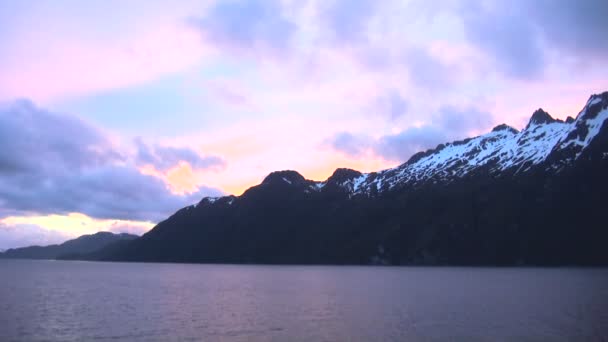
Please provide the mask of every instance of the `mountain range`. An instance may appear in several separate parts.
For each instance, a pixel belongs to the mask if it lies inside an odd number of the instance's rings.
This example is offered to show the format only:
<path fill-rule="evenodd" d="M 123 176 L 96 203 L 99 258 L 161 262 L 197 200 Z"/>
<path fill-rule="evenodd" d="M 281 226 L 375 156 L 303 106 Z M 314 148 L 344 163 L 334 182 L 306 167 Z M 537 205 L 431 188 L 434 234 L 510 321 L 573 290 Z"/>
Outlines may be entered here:
<path fill-rule="evenodd" d="M 591 96 L 579 114 L 564 121 L 553 118 L 542 109 L 536 110 L 522 131 L 503 124 L 484 135 L 440 145 L 433 149 L 415 154 L 404 164 L 381 172 L 363 173 L 349 169 L 338 169 L 325 181 L 311 181 L 292 170 L 272 172 L 259 184 L 248 189 L 240 196 L 206 197 L 197 204 L 183 208 L 139 238 L 120 244 L 112 244 L 96 252 L 74 256 L 81 259 L 117 261 L 142 261 L 221 263 L 441 265 L 608 265 L 608 224 L 604 213 L 608 192 L 608 92 Z"/>
<path fill-rule="evenodd" d="M 101 249 L 113 243 L 128 241 L 136 238 L 139 236 L 125 233 L 115 234 L 108 232 L 99 232 L 94 234 L 81 236 L 75 239 L 69 240 L 61 244 L 45 246 L 32 246 L 14 249 L 10 249 L 0 254 L 0 258 L 13 259 L 51 259 L 68 258 L 72 255 L 79 255 L 93 252 Z"/>

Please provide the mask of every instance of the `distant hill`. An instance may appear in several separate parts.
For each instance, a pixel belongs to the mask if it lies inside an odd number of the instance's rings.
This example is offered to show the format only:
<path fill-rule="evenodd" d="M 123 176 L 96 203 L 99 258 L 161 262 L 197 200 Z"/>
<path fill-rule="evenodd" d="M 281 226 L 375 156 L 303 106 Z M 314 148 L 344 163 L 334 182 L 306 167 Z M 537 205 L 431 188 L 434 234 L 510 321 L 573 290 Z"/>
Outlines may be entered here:
<path fill-rule="evenodd" d="M 608 194 L 608 92 L 591 96 L 577 117 L 564 121 L 553 118 L 541 109 L 534 112 L 526 127 L 520 131 L 504 124 L 481 136 L 439 145 L 434 149 L 414 155 L 404 164 L 385 171 L 366 173 L 340 168 L 324 182 L 308 180 L 294 170 L 273 172 L 260 184 L 250 188 L 241 195 L 202 199 L 198 204 L 181 209 L 140 238 L 109 246 L 97 252 L 81 257 L 96 260 L 168 262 L 299 264 L 486 265 L 608 265 L 608 220 L 605 212 Z"/>
<path fill-rule="evenodd" d="M 110 244 L 119 241 L 124 241 L 133 240 L 139 236 L 125 233 L 117 234 L 109 232 L 99 232 L 91 235 L 84 235 L 75 239 L 69 240 L 59 245 L 39 246 L 32 246 L 7 250 L 0 254 L 0 258 L 11 259 L 56 259 L 63 256 L 90 253 L 108 246 Z"/>

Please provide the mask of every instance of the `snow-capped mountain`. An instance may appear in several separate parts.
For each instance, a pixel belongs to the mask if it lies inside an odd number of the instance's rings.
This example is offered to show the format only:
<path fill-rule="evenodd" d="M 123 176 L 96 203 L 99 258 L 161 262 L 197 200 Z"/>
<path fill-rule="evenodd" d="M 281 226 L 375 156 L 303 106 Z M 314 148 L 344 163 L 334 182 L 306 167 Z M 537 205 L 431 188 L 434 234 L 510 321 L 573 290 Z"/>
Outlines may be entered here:
<path fill-rule="evenodd" d="M 481 136 L 444 144 L 413 156 L 402 165 L 384 171 L 364 174 L 351 169 L 338 169 L 324 182 L 309 181 L 295 171 L 276 171 L 241 195 L 202 199 L 198 204 L 180 210 L 139 239 L 87 257 L 105 260 L 211 262 L 247 263 L 460 264 L 608 265 L 608 231 L 604 214 L 608 186 L 608 92 L 592 96 L 575 119 L 557 120 L 541 109 L 534 112 L 526 127 L 519 131 L 504 124 Z"/>
<path fill-rule="evenodd" d="M 544 166 L 557 172 L 563 167 L 579 157 L 598 134 L 608 116 L 608 92 L 591 96 L 584 108 L 575 119 L 569 118 L 566 122 L 553 118 L 541 109 L 535 111 L 526 127 L 521 131 L 504 124 L 497 126 L 489 133 L 476 137 L 440 145 L 434 149 L 416 154 L 407 162 L 395 168 L 375 173 L 361 174 L 344 181 L 342 185 L 349 188 L 353 194 L 368 194 L 380 192 L 402 186 L 412 186 L 425 181 L 442 182 L 450 182 L 481 169 L 493 175 L 506 174 L 514 174 L 525 172 L 547 160 L 550 155 L 562 152 L 564 156 L 558 160 Z M 322 188 L 325 183 L 318 183 L 317 188 Z"/>

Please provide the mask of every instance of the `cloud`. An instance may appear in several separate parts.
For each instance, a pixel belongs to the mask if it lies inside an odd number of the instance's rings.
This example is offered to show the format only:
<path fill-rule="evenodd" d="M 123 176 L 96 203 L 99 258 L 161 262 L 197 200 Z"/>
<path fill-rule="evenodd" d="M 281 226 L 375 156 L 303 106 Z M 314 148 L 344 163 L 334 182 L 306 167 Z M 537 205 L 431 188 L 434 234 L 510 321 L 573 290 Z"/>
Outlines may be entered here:
<path fill-rule="evenodd" d="M 399 119 L 404 116 L 407 112 L 408 108 L 408 101 L 395 89 L 391 89 L 384 95 L 380 97 L 376 100 L 376 106 L 382 116 L 385 116 L 392 121 Z"/>
<path fill-rule="evenodd" d="M 122 161 L 124 157 L 113 148 L 111 144 L 100 132 L 76 118 L 54 114 L 35 107 L 33 103 L 27 100 L 20 100 L 0 108 L 0 163 L 0 175 L 21 172 L 25 173 L 42 169 L 43 172 L 58 173 Z M 49 163 L 42 162 L 42 158 L 46 159 Z"/>
<path fill-rule="evenodd" d="M 421 25 L 426 25 L 428 21 L 419 17 L 427 17 L 427 9 L 415 2 L 388 2 L 365 0 L 357 1 L 337 0 L 329 3 L 329 6 L 319 6 L 321 28 L 320 37 L 326 48 L 339 54 L 343 54 L 350 57 L 368 71 L 390 74 L 406 71 L 413 86 L 425 89 L 436 90 L 445 88 L 453 83 L 454 65 L 447 66 L 433 54 L 430 53 L 428 41 L 415 43 L 412 34 L 408 31 L 414 23 Z M 400 19 L 398 25 L 390 20 L 396 16 Z"/>
<path fill-rule="evenodd" d="M 35 214 L 65 214 L 75 212 L 83 213 L 93 218 L 156 221 L 163 219 L 177 209 L 197 201 L 205 195 L 220 195 L 221 191 L 207 187 L 199 187 L 198 191 L 182 196 L 173 194 L 162 179 L 140 173 L 127 157 L 116 151 L 111 142 L 98 130 L 77 118 L 55 114 L 38 108 L 28 101 L 18 101 L 0 108 L 0 170 L 0 212 L 25 215 Z M 216 160 L 207 160 L 185 149 L 173 148 L 159 148 L 155 153 L 174 160 L 186 159 L 199 166 L 209 166 Z"/>
<path fill-rule="evenodd" d="M 494 116 L 487 112 L 479 110 L 471 107 L 463 109 L 448 105 L 449 106 L 442 106 L 432 118 L 432 123 L 444 131 L 447 132 L 449 137 L 455 137 L 479 132 L 481 130 L 489 129 L 494 122 Z"/>
<path fill-rule="evenodd" d="M 551 50 L 557 51 L 560 61 L 566 56 L 581 60 L 586 59 L 601 61 L 608 58 L 608 44 L 602 44 L 608 34 L 608 26 L 605 20 L 605 13 L 608 13 L 608 2 L 600 0 L 575 1 L 563 0 L 540 0 L 536 1 L 517 0 L 506 3 L 497 1 L 481 3 L 479 2 L 465 1 L 461 4 L 459 13 L 463 22 L 465 33 L 470 42 L 496 60 L 498 68 L 508 76 L 519 79 L 537 79 L 543 77 L 546 66 L 549 62 L 547 52 Z"/>
<path fill-rule="evenodd" d="M 350 157 L 357 158 L 362 156 L 368 151 L 387 160 L 403 162 L 416 152 L 432 148 L 442 143 L 450 142 L 455 139 L 463 138 L 490 127 L 494 121 L 493 116 L 489 113 L 472 108 L 460 109 L 450 106 L 442 106 L 432 117 L 430 123 L 417 127 L 410 127 L 396 134 L 388 134 L 375 139 L 365 134 L 355 134 L 348 132 L 339 132 L 328 140 L 328 146 Z"/>
<path fill-rule="evenodd" d="M 537 78 L 542 75 L 545 61 L 542 49 L 537 38 L 537 33 L 533 24 L 517 7 L 509 3 L 507 7 L 498 5 L 494 6 L 484 6 L 480 3 L 471 3 L 467 6 L 463 6 L 462 16 L 465 34 L 472 43 L 497 61 L 500 69 L 509 76 L 522 79 Z"/>
<path fill-rule="evenodd" d="M 352 157 L 359 157 L 363 156 L 366 150 L 371 146 L 372 140 L 368 137 L 361 135 L 356 135 L 349 132 L 338 132 L 335 136 L 331 138 L 326 141 L 328 145 L 332 148 L 345 154 Z"/>
<path fill-rule="evenodd" d="M 410 79 L 413 85 L 424 89 L 435 90 L 442 90 L 449 86 L 452 82 L 452 78 L 455 71 L 455 67 L 449 68 L 423 48 L 417 48 L 411 47 L 405 55 L 405 64 L 407 67 Z"/>
<path fill-rule="evenodd" d="M 494 122 L 494 118 L 490 113 L 471 108 L 461 109 L 451 106 L 443 106 L 431 117 L 431 123 L 418 127 L 411 127 L 397 134 L 384 136 L 379 139 L 374 148 L 376 154 L 388 160 L 401 161 L 405 161 L 412 155 L 417 152 L 432 148 L 442 143 L 450 142 L 456 139 L 467 137 L 472 134 L 476 134 L 483 130 L 489 129 Z"/>
<path fill-rule="evenodd" d="M 324 13 L 324 20 L 332 34 L 333 40 L 345 45 L 349 45 L 366 40 L 367 26 L 374 13 L 376 6 L 376 1 L 368 0 L 351 1 L 345 0 L 335 0 Z"/>
<path fill-rule="evenodd" d="M 146 2 L 145 5 L 132 2 L 100 1 L 84 6 L 78 3 L 66 2 L 52 4 L 46 1 L 26 1 L 17 3 L 3 3 L 0 19 L 0 39 L 2 43 L 2 62 L 0 66 L 0 100 L 11 100 L 26 96 L 40 103 L 55 103 L 83 96 L 141 85 L 197 66 L 211 49 L 201 43 L 198 32 L 180 21 L 189 10 L 183 3 L 163 7 L 161 3 Z M 141 6 L 145 6 L 145 11 L 141 11 Z"/>
<path fill-rule="evenodd" d="M 287 19 L 282 13 L 283 9 L 279 1 L 271 0 L 233 0 L 231 1 L 218 1 L 203 18 L 197 17 L 190 18 L 190 23 L 201 31 L 204 39 L 222 48 L 226 48 L 238 51 L 253 51 L 260 49 L 281 54 L 288 48 L 292 37 L 296 30 L 295 24 Z"/>
<path fill-rule="evenodd" d="M 223 159 L 217 156 L 202 156 L 197 152 L 191 148 L 154 145 L 150 146 L 145 143 L 142 139 L 138 137 L 134 141 L 137 150 L 135 159 L 138 164 L 142 165 L 151 165 L 161 171 L 165 172 L 182 162 L 186 162 L 194 169 L 198 170 L 224 167 L 226 163 Z"/>
<path fill-rule="evenodd" d="M 385 100 L 387 107 L 387 111 L 391 120 L 396 120 L 403 116 L 407 112 L 408 106 L 407 102 L 401 95 L 398 91 L 393 89 L 388 94 Z"/>
<path fill-rule="evenodd" d="M 409 128 L 397 134 L 382 136 L 376 143 L 374 147 L 374 153 L 387 160 L 404 161 L 416 152 L 434 147 L 440 143 L 446 142 L 447 137 L 446 132 L 439 128 L 427 125 L 427 126 Z"/>
<path fill-rule="evenodd" d="M 534 22 L 538 23 L 543 38 L 552 46 L 563 52 L 595 58 L 608 58 L 608 44 L 604 44 L 608 31 L 608 25 L 606 21 L 606 13 L 608 13 L 608 2 L 601 0 L 572 1 L 566 0 L 549 0 L 527 1 L 520 0 L 524 8 Z"/>

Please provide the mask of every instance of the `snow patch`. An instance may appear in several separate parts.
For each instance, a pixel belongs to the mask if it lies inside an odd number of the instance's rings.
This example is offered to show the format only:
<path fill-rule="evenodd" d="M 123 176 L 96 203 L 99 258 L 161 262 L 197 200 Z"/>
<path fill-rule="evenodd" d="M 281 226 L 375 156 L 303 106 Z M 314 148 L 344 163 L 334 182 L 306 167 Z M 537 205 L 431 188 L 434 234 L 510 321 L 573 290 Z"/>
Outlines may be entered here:
<path fill-rule="evenodd" d="M 319 182 L 315 183 L 315 184 L 311 186 L 314 190 L 319 191 L 326 185 L 326 182 Z"/>
<path fill-rule="evenodd" d="M 608 117 L 608 109 L 604 109 L 594 118 L 586 121 L 588 129 L 588 133 L 584 141 L 584 146 L 588 146 L 591 141 L 599 132 L 604 122 Z M 602 99 L 597 98 L 600 100 Z"/>
<path fill-rule="evenodd" d="M 596 104 L 602 101 L 602 98 L 598 96 L 599 97 L 596 97 L 592 99 L 591 98 L 587 105 L 587 106 L 591 106 Z"/>
<path fill-rule="evenodd" d="M 210 204 L 212 204 L 217 201 L 217 200 L 221 198 L 222 197 L 205 197 L 204 200 Z"/>
<path fill-rule="evenodd" d="M 361 186 L 367 179 L 369 176 L 369 174 L 362 174 L 362 175 L 358 177 L 353 180 L 353 192 L 357 192 Z"/>

